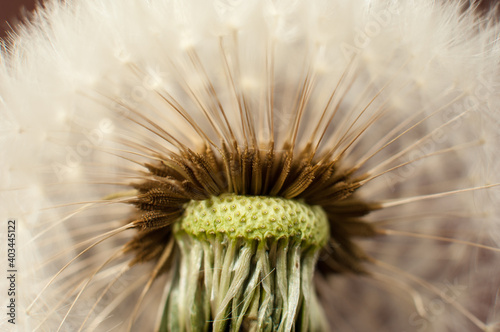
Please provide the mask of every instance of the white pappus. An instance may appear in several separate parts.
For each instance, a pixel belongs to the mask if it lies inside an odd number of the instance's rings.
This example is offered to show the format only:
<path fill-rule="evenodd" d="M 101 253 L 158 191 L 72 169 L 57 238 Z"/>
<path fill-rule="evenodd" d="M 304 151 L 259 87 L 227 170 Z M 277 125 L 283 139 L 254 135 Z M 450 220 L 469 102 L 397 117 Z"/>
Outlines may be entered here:
<path fill-rule="evenodd" d="M 500 26 L 495 16 L 480 15 L 460 1 L 262 0 L 150 0 L 146 1 L 56 0 L 48 1 L 3 42 L 0 63 L 1 220 L 17 219 L 17 326 L 2 312 L 0 329 L 26 331 L 228 330 L 437 331 L 498 331 L 500 327 L 500 172 Z M 307 261 L 305 254 L 286 258 L 299 260 L 303 269 L 280 271 L 279 251 L 296 247 L 271 243 L 261 251 L 251 244 L 236 253 L 223 249 L 234 229 L 229 226 L 209 241 L 187 245 L 179 228 L 195 201 L 210 202 L 225 195 L 274 196 L 321 207 L 329 221 L 330 239 Z M 2 272 L 7 271 L 7 226 L 0 227 Z M 257 228 L 267 231 L 268 223 L 247 228 L 252 240 L 264 243 Z M 283 233 L 262 232 L 271 241 Z M 2 281 L 2 309 L 8 305 Z M 300 294 L 292 292 L 300 276 Z"/>

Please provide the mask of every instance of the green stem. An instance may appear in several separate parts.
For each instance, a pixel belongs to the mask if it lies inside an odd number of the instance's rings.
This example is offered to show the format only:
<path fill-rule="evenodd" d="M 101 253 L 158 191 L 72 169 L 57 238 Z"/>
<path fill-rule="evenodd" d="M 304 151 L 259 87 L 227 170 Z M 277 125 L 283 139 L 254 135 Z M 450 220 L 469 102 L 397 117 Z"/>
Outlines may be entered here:
<path fill-rule="evenodd" d="M 283 236 L 282 232 L 276 236 L 256 237 L 254 232 L 251 238 L 234 237 L 224 231 L 213 234 L 192 229 L 194 217 L 186 217 L 175 226 L 175 236 L 180 250 L 180 259 L 174 271 L 160 326 L 161 331 L 325 331 L 327 326 L 325 318 L 317 300 L 312 280 L 318 254 L 321 247 L 316 244 L 323 239 L 297 236 L 297 228 L 290 227 L 291 232 L 290 236 Z M 228 226 L 216 221 L 228 216 L 218 216 L 211 227 L 234 227 L 234 222 Z M 212 203 L 203 205 L 214 210 L 221 209 L 221 205 Z M 283 220 L 283 224 L 290 225 L 297 224 L 297 219 Z M 302 214 L 293 213 L 294 218 L 302 218 L 303 214 L 311 215 L 306 209 Z M 324 221 L 307 219 L 316 225 Z M 294 212 L 297 204 L 303 203 L 290 202 Z M 303 230 L 310 229 L 307 225 L 301 225 Z M 263 220 L 255 220 L 259 226 Z M 282 204 L 284 210 L 291 210 Z M 239 201 L 234 197 L 230 202 Z M 190 223 L 186 230 L 185 223 Z M 237 211 L 241 206 L 232 210 Z M 206 211 L 197 212 L 202 214 Z"/>

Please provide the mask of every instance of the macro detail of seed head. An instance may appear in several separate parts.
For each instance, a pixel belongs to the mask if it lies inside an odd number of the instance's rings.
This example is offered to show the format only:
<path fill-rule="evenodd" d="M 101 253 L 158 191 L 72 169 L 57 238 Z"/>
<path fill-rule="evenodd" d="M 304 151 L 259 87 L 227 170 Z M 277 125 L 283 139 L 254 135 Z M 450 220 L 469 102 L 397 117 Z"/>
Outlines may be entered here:
<path fill-rule="evenodd" d="M 2 220 L 16 220 L 16 294 L 1 301 L 3 309 L 13 300 L 17 306 L 0 320 L 0 328 L 36 331 L 495 331 L 500 328 L 500 176 L 496 168 L 500 161 L 500 26 L 493 12 L 481 12 L 464 1 L 315 0 L 251 1 L 151 0 L 147 1 L 51 0 L 45 2 L 3 41 L 0 55 L 1 179 Z M 2 246 L 2 269 L 7 274 L 7 246 Z M 13 232 L 2 226 L 0 245 Z"/>

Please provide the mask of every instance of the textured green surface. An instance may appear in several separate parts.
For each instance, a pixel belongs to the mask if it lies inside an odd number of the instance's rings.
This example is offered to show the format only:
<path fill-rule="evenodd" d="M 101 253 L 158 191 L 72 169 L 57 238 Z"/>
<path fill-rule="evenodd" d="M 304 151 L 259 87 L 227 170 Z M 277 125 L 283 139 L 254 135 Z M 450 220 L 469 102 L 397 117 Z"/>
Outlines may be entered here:
<path fill-rule="evenodd" d="M 231 194 L 227 194 L 202 201 L 191 201 L 186 207 L 185 214 L 180 226 L 188 233 L 195 236 L 204 236 L 220 234 L 224 234 L 231 238 L 237 238 L 261 241 L 268 238 L 289 238 L 293 237 L 311 245 L 322 246 L 326 244 L 329 236 L 329 230 L 327 216 L 319 206 L 310 206 L 301 202 L 277 197 L 253 196 L 242 196 Z"/>

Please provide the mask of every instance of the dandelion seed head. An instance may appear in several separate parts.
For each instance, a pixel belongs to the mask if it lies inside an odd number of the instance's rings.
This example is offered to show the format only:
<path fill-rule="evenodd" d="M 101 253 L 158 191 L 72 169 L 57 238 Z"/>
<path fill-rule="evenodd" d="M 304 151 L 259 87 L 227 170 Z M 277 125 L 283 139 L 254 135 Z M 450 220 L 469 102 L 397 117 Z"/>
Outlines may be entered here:
<path fill-rule="evenodd" d="M 401 3 L 386 1 L 255 1 L 152 1 L 141 3 L 126 0 L 115 4 L 97 1 L 47 2 L 27 24 L 19 26 L 2 55 L 0 82 L 1 145 L 7 158 L 1 162 L 2 195 L 8 208 L 1 213 L 20 218 L 22 237 L 32 240 L 32 251 L 23 258 L 25 267 L 35 267 L 33 274 L 24 276 L 24 284 L 34 283 L 22 300 L 25 308 L 38 296 L 26 322 L 56 331 L 68 311 L 63 328 L 78 330 L 89 313 L 85 326 L 91 329 L 127 328 L 120 317 L 137 318 L 133 326 L 153 327 L 155 310 L 142 309 L 165 306 L 159 296 L 170 282 L 175 258 L 192 254 L 175 241 L 174 226 L 189 207 L 228 194 L 247 195 L 247 209 L 236 207 L 236 202 L 225 204 L 230 221 L 219 207 L 209 206 L 188 224 L 200 223 L 199 233 L 206 237 L 229 236 L 244 239 L 247 232 L 262 243 L 288 228 L 302 227 L 295 235 L 307 237 L 307 225 L 280 217 L 280 212 L 299 215 L 307 212 L 286 211 L 287 204 L 273 207 L 252 205 L 251 196 L 277 197 L 300 200 L 312 206 L 320 206 L 330 221 L 330 241 L 317 256 L 315 287 L 332 328 L 339 330 L 419 330 L 493 329 L 497 320 L 498 252 L 456 242 L 463 241 L 498 248 L 498 188 L 425 197 L 498 183 L 499 103 L 498 26 L 457 5 L 428 1 Z M 137 303 L 150 278 L 154 280 L 135 316 L 127 303 Z M 46 290 L 42 290 L 52 276 L 88 247 Z M 95 270 L 95 276 L 68 312 L 83 284 Z M 117 251 L 117 258 L 103 268 L 99 267 Z M 117 232 L 90 249 L 107 232 Z M 126 224 L 136 228 L 117 231 Z M 293 256 L 292 246 L 282 250 Z M 217 213 L 218 219 L 202 222 Z"/>

